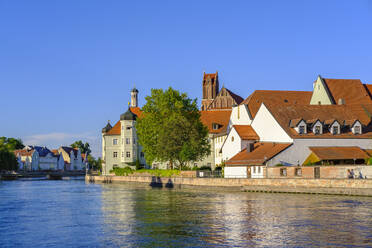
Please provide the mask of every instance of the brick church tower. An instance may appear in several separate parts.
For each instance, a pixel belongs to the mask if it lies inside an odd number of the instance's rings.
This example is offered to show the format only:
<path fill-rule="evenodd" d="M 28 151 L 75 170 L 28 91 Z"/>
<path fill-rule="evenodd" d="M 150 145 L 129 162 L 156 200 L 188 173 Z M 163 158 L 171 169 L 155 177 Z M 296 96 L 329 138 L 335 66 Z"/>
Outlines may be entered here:
<path fill-rule="evenodd" d="M 203 94 L 201 110 L 207 110 L 209 106 L 216 97 L 218 95 L 219 89 L 218 72 L 210 74 L 206 74 L 205 71 L 203 75 L 203 80 L 202 84 L 203 88 Z"/>

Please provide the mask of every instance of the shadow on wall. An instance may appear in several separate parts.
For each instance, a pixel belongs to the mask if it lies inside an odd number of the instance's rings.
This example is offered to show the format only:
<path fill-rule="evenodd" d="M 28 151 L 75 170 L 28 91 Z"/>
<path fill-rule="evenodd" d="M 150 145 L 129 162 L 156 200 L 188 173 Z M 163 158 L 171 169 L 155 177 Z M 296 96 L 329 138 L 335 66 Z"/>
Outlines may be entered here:
<path fill-rule="evenodd" d="M 154 188 L 163 188 L 163 184 L 162 179 L 159 177 L 153 176 L 151 181 L 150 186 Z M 168 181 L 164 186 L 166 188 L 174 188 L 174 185 L 172 180 L 170 179 L 168 179 Z"/>

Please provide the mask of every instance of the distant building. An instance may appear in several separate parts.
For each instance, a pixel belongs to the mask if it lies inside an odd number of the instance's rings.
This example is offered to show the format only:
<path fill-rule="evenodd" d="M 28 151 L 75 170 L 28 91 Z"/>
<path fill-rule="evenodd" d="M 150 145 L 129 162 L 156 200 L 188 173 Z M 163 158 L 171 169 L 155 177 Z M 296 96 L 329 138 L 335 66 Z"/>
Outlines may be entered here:
<path fill-rule="evenodd" d="M 61 154 L 62 157 L 64 161 L 64 170 L 70 171 L 73 170 L 82 170 L 85 168 L 83 158 L 81 152 L 78 148 L 66 147 L 67 146 L 62 146 L 58 149 L 58 153 Z"/>
<path fill-rule="evenodd" d="M 18 165 L 20 170 L 34 171 L 41 170 L 59 170 L 63 169 L 64 162 L 62 156 L 58 154 L 55 154 L 45 147 L 37 146 L 27 146 L 24 148 L 19 150 L 15 150 L 14 153 L 17 157 Z"/>

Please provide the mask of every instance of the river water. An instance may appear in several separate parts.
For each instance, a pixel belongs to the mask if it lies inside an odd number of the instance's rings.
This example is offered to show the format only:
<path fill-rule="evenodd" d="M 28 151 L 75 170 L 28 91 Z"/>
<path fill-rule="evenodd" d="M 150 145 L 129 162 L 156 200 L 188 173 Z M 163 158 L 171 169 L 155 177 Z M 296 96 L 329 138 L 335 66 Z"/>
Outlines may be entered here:
<path fill-rule="evenodd" d="M 131 183 L 123 184 L 89 184 L 81 180 L 48 181 L 44 180 L 0 181 L 0 247 L 311 247 L 372 247 L 372 198 L 290 194 L 274 194 L 231 192 L 218 189 L 201 189 L 196 187 L 184 189 L 166 189 L 152 188 L 148 185 Z"/>

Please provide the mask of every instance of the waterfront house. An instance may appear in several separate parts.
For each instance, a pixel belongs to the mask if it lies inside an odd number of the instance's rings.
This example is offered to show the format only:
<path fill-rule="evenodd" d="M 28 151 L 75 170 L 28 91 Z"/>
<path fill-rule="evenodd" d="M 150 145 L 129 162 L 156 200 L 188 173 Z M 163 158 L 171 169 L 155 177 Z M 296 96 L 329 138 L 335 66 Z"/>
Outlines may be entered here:
<path fill-rule="evenodd" d="M 44 146 L 45 147 L 37 146 L 27 146 L 22 149 L 13 151 L 17 158 L 19 169 L 24 170 L 30 171 L 45 170 L 58 170 L 63 168 L 63 159 L 61 155 L 54 153 Z"/>
<path fill-rule="evenodd" d="M 83 170 L 84 168 L 83 157 L 82 157 L 80 149 L 76 148 L 69 147 L 65 146 L 61 146 L 58 150 L 58 153 L 61 154 L 62 157 L 64 162 L 63 169 L 64 170 L 69 170 L 67 171 L 74 170 Z"/>

